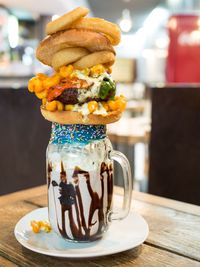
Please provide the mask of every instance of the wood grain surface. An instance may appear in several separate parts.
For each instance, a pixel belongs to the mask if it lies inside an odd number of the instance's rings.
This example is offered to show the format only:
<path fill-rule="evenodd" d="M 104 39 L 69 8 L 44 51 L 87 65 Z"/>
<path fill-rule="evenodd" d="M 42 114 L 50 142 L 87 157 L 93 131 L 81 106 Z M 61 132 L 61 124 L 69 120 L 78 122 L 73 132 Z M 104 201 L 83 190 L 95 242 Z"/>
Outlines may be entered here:
<path fill-rule="evenodd" d="M 46 191 L 46 186 L 41 187 L 6 196 L 0 198 L 0 266 L 50 266 L 74 266 L 78 267 L 81 266 L 85 267 L 93 266 L 97 267 L 122 266 L 140 266 L 145 267 L 162 266 L 183 266 L 200 267 L 200 222 L 199 207 L 192 205 L 182 203 L 182 210 L 179 202 L 173 201 L 155 197 L 151 195 L 134 192 L 133 197 L 132 209 L 140 213 L 145 218 L 149 225 L 150 229 L 149 237 L 145 243 L 137 248 L 121 253 L 112 256 L 83 260 L 60 259 L 42 255 L 32 252 L 22 247 L 16 240 L 13 233 L 15 225 L 19 219 L 32 210 L 38 207 L 46 206 L 47 202 Z M 116 188 L 116 193 L 114 201 L 116 206 L 120 206 L 122 202 L 121 190 Z M 189 214 L 189 206 L 193 212 Z M 169 208 L 166 204 L 169 201 Z"/>

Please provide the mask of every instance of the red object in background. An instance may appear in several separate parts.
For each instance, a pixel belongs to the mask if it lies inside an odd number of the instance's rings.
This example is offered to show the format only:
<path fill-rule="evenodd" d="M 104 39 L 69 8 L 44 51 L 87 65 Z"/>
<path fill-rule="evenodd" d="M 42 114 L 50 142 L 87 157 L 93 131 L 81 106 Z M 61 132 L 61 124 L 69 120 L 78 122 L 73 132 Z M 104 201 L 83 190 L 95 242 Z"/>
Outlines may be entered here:
<path fill-rule="evenodd" d="M 169 43 L 167 63 L 166 72 L 166 78 L 167 82 L 178 83 L 200 83 L 200 17 L 193 15 L 175 15 L 170 17 L 168 26 L 170 43 Z"/>

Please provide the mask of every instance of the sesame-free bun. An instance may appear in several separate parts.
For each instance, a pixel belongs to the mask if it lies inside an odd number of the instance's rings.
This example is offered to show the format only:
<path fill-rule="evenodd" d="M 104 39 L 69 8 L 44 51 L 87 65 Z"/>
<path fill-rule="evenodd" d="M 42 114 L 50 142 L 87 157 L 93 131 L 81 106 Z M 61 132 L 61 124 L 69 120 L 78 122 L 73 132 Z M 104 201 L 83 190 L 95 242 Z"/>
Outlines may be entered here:
<path fill-rule="evenodd" d="M 115 111 L 109 112 L 106 116 L 91 114 L 84 116 L 79 112 L 73 111 L 49 111 L 41 107 L 41 112 L 44 118 L 49 121 L 51 122 L 55 122 L 61 124 L 80 124 L 103 125 L 112 123 L 118 121 L 121 117 L 122 113 L 119 111 Z"/>
<path fill-rule="evenodd" d="M 115 52 L 108 38 L 104 35 L 100 33 L 79 29 L 70 29 L 72 30 L 61 31 L 54 34 L 45 38 L 46 39 L 42 40 L 37 48 L 36 52 L 36 56 L 38 60 L 47 65 L 52 66 L 52 60 L 55 53 L 63 49 L 71 47 L 75 47 L 84 48 L 88 50 L 89 52 L 106 51 L 113 52 L 111 53 L 115 54 Z"/>

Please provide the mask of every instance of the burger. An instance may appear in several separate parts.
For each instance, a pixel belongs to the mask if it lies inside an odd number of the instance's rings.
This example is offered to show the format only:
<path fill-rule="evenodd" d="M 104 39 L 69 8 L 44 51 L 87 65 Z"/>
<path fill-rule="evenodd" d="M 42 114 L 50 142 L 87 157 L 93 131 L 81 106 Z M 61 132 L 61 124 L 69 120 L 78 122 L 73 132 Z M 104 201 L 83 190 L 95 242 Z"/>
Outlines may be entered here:
<path fill-rule="evenodd" d="M 116 84 L 111 75 L 112 70 L 111 67 L 114 63 L 115 59 L 115 52 L 113 46 L 119 43 L 120 37 L 120 32 L 118 26 L 102 19 L 85 17 L 89 11 L 86 8 L 80 7 L 47 24 L 46 30 L 48 35 L 39 45 L 36 51 L 36 57 L 44 64 L 48 65 L 54 69 L 54 73 L 50 76 L 39 73 L 28 82 L 28 90 L 36 95 L 42 101 L 41 112 L 45 119 L 62 124 L 107 124 L 119 120 L 126 106 L 126 102 L 123 96 L 116 96 Z"/>

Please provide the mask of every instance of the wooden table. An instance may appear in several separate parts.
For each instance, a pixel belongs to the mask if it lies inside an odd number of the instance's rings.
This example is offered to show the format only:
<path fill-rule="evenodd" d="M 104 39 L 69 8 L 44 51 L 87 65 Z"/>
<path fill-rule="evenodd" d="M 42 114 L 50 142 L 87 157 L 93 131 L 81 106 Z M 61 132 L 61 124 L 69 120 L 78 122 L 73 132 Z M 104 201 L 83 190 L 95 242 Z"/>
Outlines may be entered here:
<path fill-rule="evenodd" d="M 138 114 L 142 114 L 144 112 L 145 108 L 146 101 L 141 101 L 143 100 L 137 101 L 133 100 L 129 100 L 127 103 L 126 110 L 127 111 L 132 113 L 133 115 Z"/>
<path fill-rule="evenodd" d="M 150 130 L 150 119 L 145 117 L 127 118 L 123 117 L 122 119 L 117 122 L 113 124 L 109 124 L 107 127 L 107 132 L 109 137 L 112 142 L 121 143 L 131 145 L 133 145 L 140 142 L 143 143 L 147 143 L 149 142 Z"/>
<path fill-rule="evenodd" d="M 0 198 L 0 267 L 29 266 L 47 266 L 51 267 L 62 266 L 90 267 L 88 266 L 102 267 L 121 266 L 126 267 L 130 266 L 153 267 L 163 267 L 167 266 L 184 267 L 189 266 L 193 267 L 200 266 L 200 207 L 193 205 L 162 198 L 147 194 L 134 192 L 133 197 L 132 209 L 140 213 L 145 218 L 149 225 L 150 231 L 148 238 L 145 243 L 137 248 L 111 256 L 107 256 L 98 258 L 80 260 L 64 259 L 55 258 L 38 254 L 30 251 L 22 247 L 15 239 L 13 232 L 16 222 L 27 213 L 34 209 L 47 205 L 46 186 L 39 187 L 1 197 Z M 121 202 L 122 189 L 115 188 L 116 194 L 115 201 Z"/>

